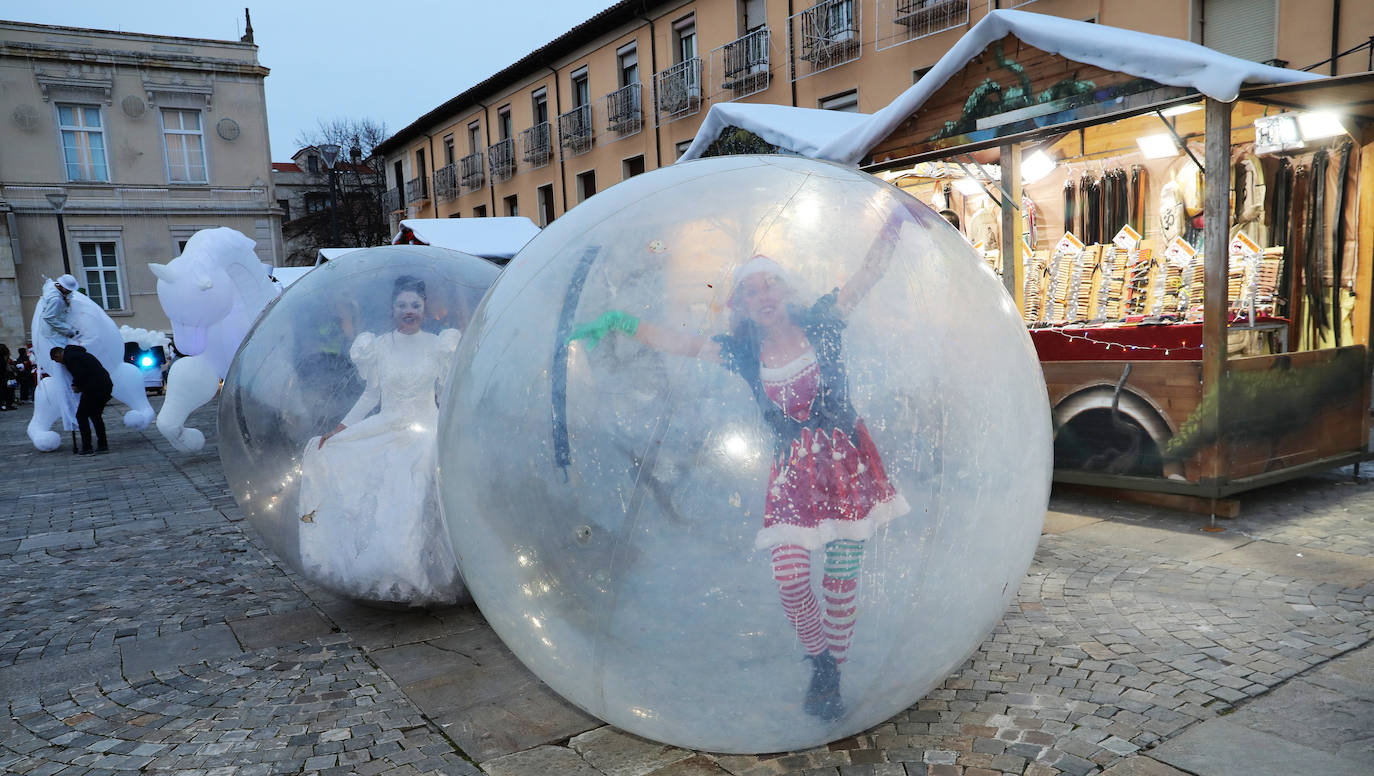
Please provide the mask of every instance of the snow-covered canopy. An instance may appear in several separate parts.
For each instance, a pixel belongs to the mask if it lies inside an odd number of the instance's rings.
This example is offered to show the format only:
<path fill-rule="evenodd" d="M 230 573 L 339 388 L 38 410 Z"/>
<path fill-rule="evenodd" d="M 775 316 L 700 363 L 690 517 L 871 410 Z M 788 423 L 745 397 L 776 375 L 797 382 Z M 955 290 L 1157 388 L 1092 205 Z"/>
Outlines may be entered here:
<path fill-rule="evenodd" d="M 419 243 L 441 247 L 499 261 L 508 261 L 541 230 L 533 221 L 525 217 L 487 217 L 483 218 L 430 219 L 407 219 L 401 221 L 399 233 L 392 240 L 393 244 L 412 242 L 406 235 L 408 230 Z"/>
<path fill-rule="evenodd" d="M 170 340 L 166 333 L 142 328 L 136 328 L 121 324 L 119 328 L 120 335 L 125 343 L 132 342 L 137 343 L 141 349 L 146 350 L 156 346 L 166 346 L 170 344 Z"/>
<path fill-rule="evenodd" d="M 841 135 L 861 125 L 872 117 L 868 114 L 765 104 L 737 103 L 716 103 L 710 108 L 692 143 L 679 160 L 684 161 L 699 158 L 727 127 L 738 127 L 752 132 L 770 144 L 803 156 L 815 158 L 820 148 Z"/>
<path fill-rule="evenodd" d="M 827 142 L 813 156 L 846 164 L 856 164 L 879 142 L 888 136 L 954 75 L 991 44 L 1009 34 L 1034 47 L 1079 62 L 1172 86 L 1192 88 L 1211 98 L 1226 102 L 1235 101 L 1243 84 L 1285 83 L 1322 77 L 1306 72 L 1269 66 L 1226 55 L 1194 43 L 1173 38 L 1031 12 L 995 9 L 976 24 L 916 83 L 861 125 Z"/>
<path fill-rule="evenodd" d="M 362 249 L 354 247 L 345 247 L 341 248 L 320 248 L 318 251 L 316 265 L 330 261 L 350 252 Z"/>
<path fill-rule="evenodd" d="M 277 267 L 272 270 L 272 277 L 276 279 L 280 285 L 284 288 L 288 287 L 298 280 L 305 274 L 306 274 L 315 268 L 313 267 Z M 332 249 L 341 251 L 340 255 L 354 249 Z M 325 250 L 332 250 L 330 249 L 321 249 L 321 254 Z"/>

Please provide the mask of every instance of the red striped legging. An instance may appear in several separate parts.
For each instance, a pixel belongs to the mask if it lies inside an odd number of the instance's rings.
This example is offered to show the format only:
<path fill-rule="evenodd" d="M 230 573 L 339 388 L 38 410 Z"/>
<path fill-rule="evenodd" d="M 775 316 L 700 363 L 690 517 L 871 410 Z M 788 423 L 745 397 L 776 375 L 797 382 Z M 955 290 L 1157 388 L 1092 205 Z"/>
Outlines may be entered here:
<path fill-rule="evenodd" d="M 825 610 L 823 615 L 813 590 L 811 575 L 811 551 L 801 546 L 791 544 L 775 546 L 771 553 L 774 579 L 778 585 L 783 609 L 808 656 L 816 656 L 828 650 L 838 663 L 844 661 L 856 619 L 856 602 L 859 571 L 864 550 L 863 541 L 842 539 L 826 543 L 824 574 L 822 581 Z"/>

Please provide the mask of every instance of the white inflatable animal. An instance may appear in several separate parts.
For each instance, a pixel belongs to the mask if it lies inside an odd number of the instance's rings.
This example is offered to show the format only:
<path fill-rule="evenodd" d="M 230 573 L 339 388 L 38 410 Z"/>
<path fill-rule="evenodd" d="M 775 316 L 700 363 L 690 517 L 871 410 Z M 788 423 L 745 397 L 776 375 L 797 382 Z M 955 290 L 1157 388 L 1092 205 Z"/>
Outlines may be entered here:
<path fill-rule="evenodd" d="M 127 428 L 144 429 L 153 421 L 154 413 L 146 397 L 143 376 L 137 367 L 124 361 L 124 343 L 117 326 L 100 306 L 81 292 L 70 294 L 70 309 L 67 320 L 80 334 L 73 343 L 82 346 L 101 363 L 110 374 L 113 385 L 112 396 L 130 408 L 123 419 Z M 54 451 L 61 445 L 61 435 L 50 428 L 59 418 L 68 432 L 76 428 L 75 416 L 78 398 L 71 386 L 71 376 L 64 366 L 53 361 L 48 353 L 56 343 L 48 339 L 47 328 L 41 322 L 42 305 L 35 312 L 31 328 L 34 339 L 33 355 L 42 375 L 34 395 L 33 414 L 26 431 L 35 448 L 41 451 Z M 43 288 L 45 295 L 52 290 L 54 281 L 46 280 Z"/>
<path fill-rule="evenodd" d="M 149 263 L 149 268 L 158 277 L 157 290 L 159 300 L 172 325 L 174 346 L 184 357 L 173 362 L 168 376 L 164 403 L 157 417 L 157 429 L 180 452 L 196 452 L 205 445 L 202 431 L 184 426 L 189 414 L 214 398 L 240 344 L 261 310 L 281 293 L 254 252 L 254 241 L 229 227 L 200 230 L 189 239 L 182 254 L 167 264 Z"/>

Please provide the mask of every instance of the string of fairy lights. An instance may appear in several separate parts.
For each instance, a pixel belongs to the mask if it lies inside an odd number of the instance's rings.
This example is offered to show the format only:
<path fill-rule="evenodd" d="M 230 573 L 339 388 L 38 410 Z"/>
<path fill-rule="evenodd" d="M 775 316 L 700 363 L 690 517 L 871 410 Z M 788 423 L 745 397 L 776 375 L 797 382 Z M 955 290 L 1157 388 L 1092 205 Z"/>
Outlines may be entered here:
<path fill-rule="evenodd" d="M 1032 333 L 1039 332 L 1051 332 L 1066 339 L 1087 342 L 1101 347 L 1110 352 L 1114 347 L 1123 351 L 1162 351 L 1166 357 L 1171 355 L 1173 351 L 1202 351 L 1202 344 L 1194 345 L 1183 343 L 1165 345 L 1131 344 L 1101 340 L 1085 334 L 1073 333 L 1061 328 L 1032 329 Z"/>

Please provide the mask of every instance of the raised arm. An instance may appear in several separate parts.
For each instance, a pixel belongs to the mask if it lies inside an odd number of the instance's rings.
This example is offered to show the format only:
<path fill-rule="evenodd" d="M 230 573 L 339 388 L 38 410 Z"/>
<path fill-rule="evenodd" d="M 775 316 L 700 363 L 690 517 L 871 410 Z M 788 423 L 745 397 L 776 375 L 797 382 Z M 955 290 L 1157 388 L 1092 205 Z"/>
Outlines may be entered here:
<path fill-rule="evenodd" d="M 902 223 L 910 217 L 906 206 L 897 206 L 890 215 L 880 231 L 879 235 L 870 247 L 859 270 L 839 289 L 836 302 L 836 308 L 840 315 L 847 316 L 868 293 L 885 273 L 890 263 Z"/>

